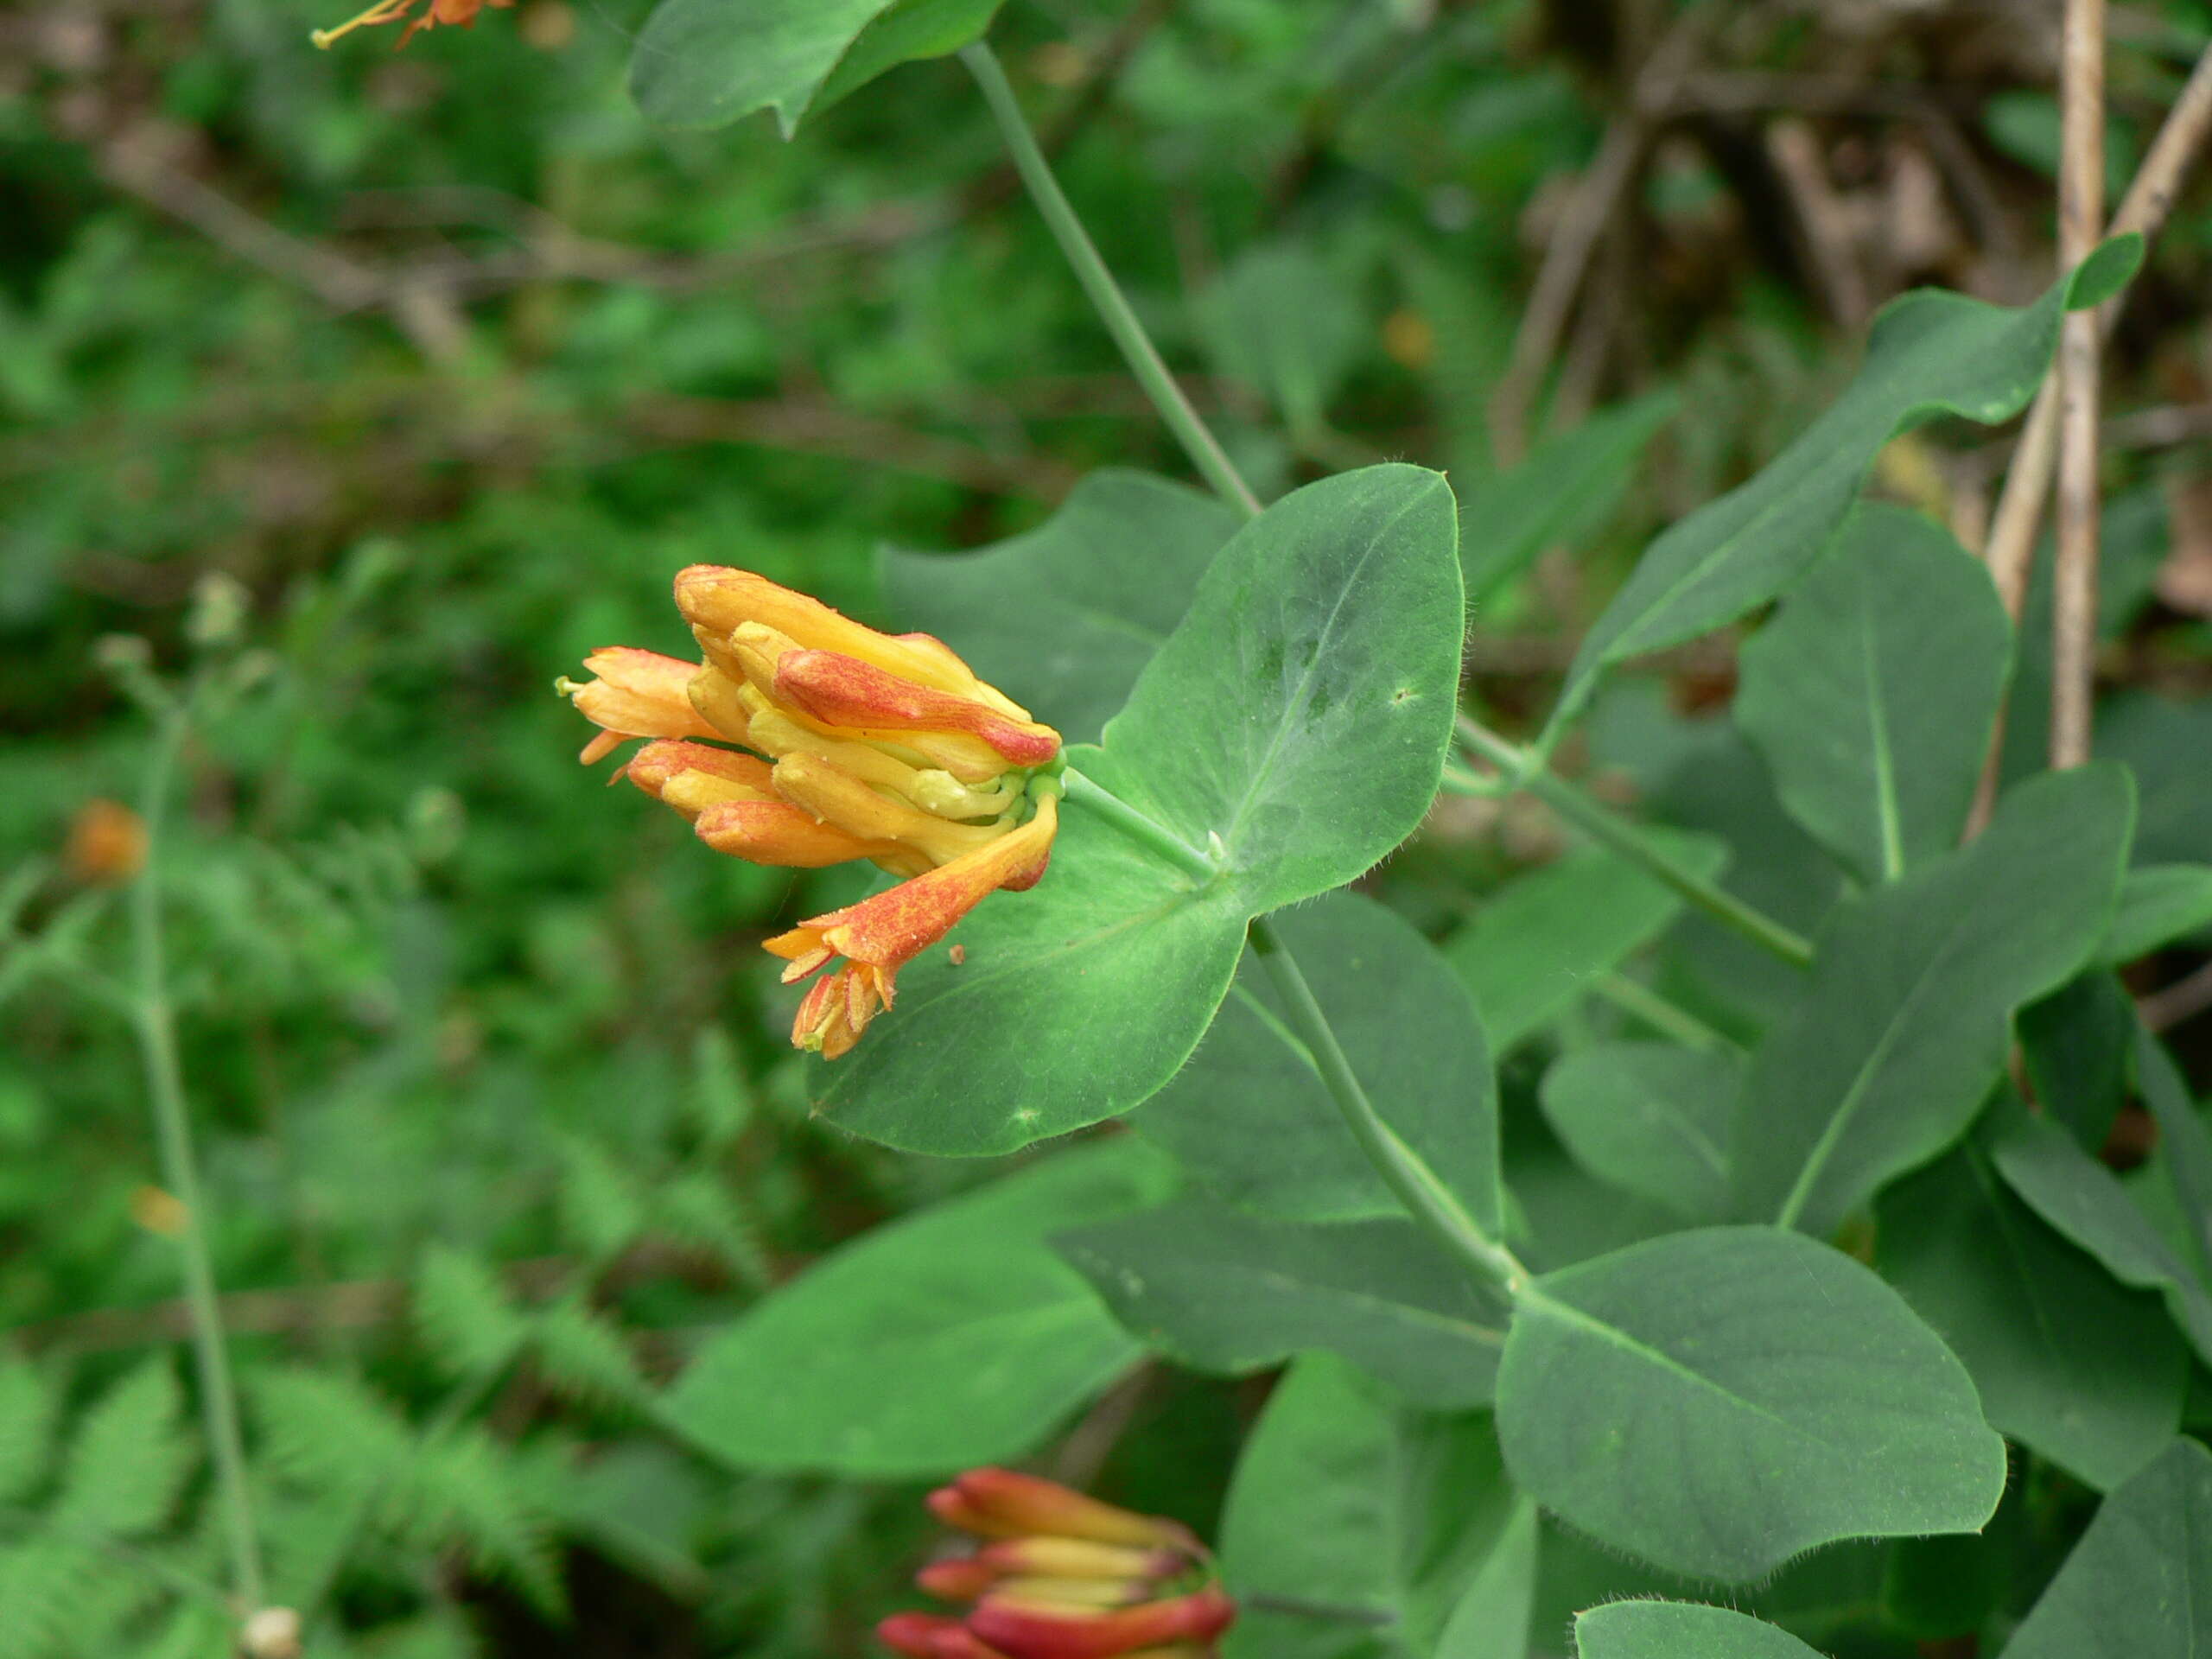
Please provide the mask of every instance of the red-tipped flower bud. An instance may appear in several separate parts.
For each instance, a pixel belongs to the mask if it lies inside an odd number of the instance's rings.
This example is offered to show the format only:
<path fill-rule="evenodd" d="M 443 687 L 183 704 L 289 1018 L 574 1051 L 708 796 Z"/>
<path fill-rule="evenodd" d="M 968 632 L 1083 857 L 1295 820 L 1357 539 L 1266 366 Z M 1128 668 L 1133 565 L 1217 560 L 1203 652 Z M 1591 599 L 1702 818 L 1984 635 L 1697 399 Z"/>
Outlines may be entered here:
<path fill-rule="evenodd" d="M 1055 1482 L 1008 1470 L 988 1467 L 963 1473 L 955 1484 L 959 1494 L 976 1511 L 997 1522 L 991 1532 L 1002 1537 L 1030 1533 L 1141 1548 L 1167 1548 L 1204 1554 L 1187 1529 L 1171 1521 L 1143 1516 L 1102 1502 Z"/>
<path fill-rule="evenodd" d="M 1235 1620 L 1235 1607 L 1230 1598 L 1217 1586 L 1211 1586 L 1190 1595 L 1117 1610 L 1104 1611 L 1004 1596 L 986 1597 L 965 1621 L 969 1630 L 1012 1659 L 1120 1659 L 1122 1656 L 1175 1643 L 1210 1643 Z"/>

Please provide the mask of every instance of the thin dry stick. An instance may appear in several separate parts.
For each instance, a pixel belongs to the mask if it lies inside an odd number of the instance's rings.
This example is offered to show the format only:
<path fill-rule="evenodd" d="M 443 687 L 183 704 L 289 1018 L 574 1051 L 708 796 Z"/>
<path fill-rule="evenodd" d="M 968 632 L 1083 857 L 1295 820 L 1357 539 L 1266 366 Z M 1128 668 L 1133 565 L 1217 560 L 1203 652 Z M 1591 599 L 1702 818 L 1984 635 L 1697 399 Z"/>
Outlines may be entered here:
<path fill-rule="evenodd" d="M 2058 397 L 2055 384 L 2046 382 L 2023 429 L 1986 543 L 1985 558 L 2001 598 L 2016 622 L 2023 611 L 2044 499 L 2050 490 L 2057 447 Z M 2169 114 L 2112 222 L 2112 234 L 2136 232 L 2153 240 L 2164 226 L 2186 176 L 2212 131 L 2212 48 L 2207 48 Z M 1966 834 L 1970 840 L 1985 827 L 1993 809 L 2004 739 L 2001 713 Z M 2121 300 L 2114 299 L 2098 311 L 2100 330 L 2107 334 L 2116 323 Z"/>
<path fill-rule="evenodd" d="M 2021 613 L 2044 500 L 2050 493 L 2056 452 L 2058 398 L 2055 386 L 2047 385 L 2037 401 L 2022 433 L 1993 522 L 1986 556 L 1999 592 L 2015 620 Z M 2212 48 L 2208 48 L 2158 134 L 2110 226 L 2112 235 L 2134 232 L 2153 239 L 2163 227 L 2183 181 L 2212 131 Z M 2120 302 L 2116 299 L 2100 309 L 2100 325 L 2107 334 L 2116 322 Z"/>
<path fill-rule="evenodd" d="M 2094 687 L 2101 512 L 2100 435 L 2101 327 L 2094 308 L 2067 316 L 2060 346 L 2059 463 L 2050 754 L 2055 767 L 2083 766 L 2089 760 Z M 2104 222 L 2106 0 L 2068 0 L 2063 44 L 2063 138 L 2059 212 L 2060 253 L 2066 269 L 2074 269 L 2094 250 Z"/>

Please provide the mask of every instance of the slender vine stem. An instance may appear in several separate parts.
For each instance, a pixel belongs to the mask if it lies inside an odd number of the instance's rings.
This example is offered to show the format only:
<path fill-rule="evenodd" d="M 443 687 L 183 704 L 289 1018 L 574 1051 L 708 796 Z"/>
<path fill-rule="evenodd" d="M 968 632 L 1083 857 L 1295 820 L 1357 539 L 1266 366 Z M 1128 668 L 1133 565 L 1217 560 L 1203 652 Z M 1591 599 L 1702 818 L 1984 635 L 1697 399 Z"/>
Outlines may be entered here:
<path fill-rule="evenodd" d="M 1287 1025 L 1306 1047 L 1323 1082 L 1362 1150 L 1414 1220 L 1480 1280 L 1517 1297 L 1529 1282 L 1529 1272 L 1503 1243 L 1489 1236 L 1431 1167 L 1382 1120 L 1351 1065 L 1328 1020 L 1296 962 L 1266 917 L 1251 921 L 1248 936 L 1252 949 L 1273 982 L 1283 1005 Z"/>
<path fill-rule="evenodd" d="M 1538 758 L 1463 715 L 1457 724 L 1462 741 L 1497 767 L 1506 779 L 1538 798 L 1569 823 L 1678 893 L 1694 907 L 1785 961 L 1800 967 L 1810 965 L 1814 954 L 1810 942 L 1675 859 L 1629 823 L 1543 767 Z"/>
<path fill-rule="evenodd" d="M 1258 500 L 1173 377 L 1062 190 L 1023 115 L 1013 89 L 997 58 L 986 43 L 978 41 L 959 54 L 979 85 L 1022 180 L 1076 275 L 1133 372 L 1200 474 L 1223 499 L 1254 517 L 1262 510 Z"/>
<path fill-rule="evenodd" d="M 1615 971 L 1599 976 L 1590 985 L 1596 995 L 1685 1046 L 1713 1053 L 1741 1053 L 1740 1046 L 1709 1025 L 1637 981 Z"/>
<path fill-rule="evenodd" d="M 233 1589 L 244 1615 L 263 1606 L 263 1573 L 238 1416 L 207 1239 L 207 1209 L 199 1179 L 168 990 L 158 872 L 162 829 L 175 769 L 188 728 L 188 715 L 179 707 L 157 710 L 156 735 L 143 787 L 141 807 L 148 850 L 146 865 L 133 885 L 130 908 L 137 976 L 133 1026 L 140 1048 L 164 1185 L 181 1206 L 181 1253 L 202 1416 L 222 1510 Z"/>

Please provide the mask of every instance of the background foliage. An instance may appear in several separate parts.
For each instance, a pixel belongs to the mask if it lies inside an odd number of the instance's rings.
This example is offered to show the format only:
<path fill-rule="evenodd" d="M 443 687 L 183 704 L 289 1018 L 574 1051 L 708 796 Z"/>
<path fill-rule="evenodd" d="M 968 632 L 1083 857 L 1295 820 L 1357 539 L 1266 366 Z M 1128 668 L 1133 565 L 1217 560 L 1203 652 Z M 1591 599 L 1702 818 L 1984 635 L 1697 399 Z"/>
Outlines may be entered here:
<path fill-rule="evenodd" d="M 1160 1241 L 1123 1218 L 1159 1200 L 1161 1176 L 1128 1142 L 1087 1153 L 863 1246 L 938 1281 L 874 1288 L 890 1306 L 964 1286 L 976 1329 L 1065 1323 L 1069 1374 L 1103 1382 L 1137 1353 L 1083 1280 L 1200 1372 L 1148 1364 L 1059 1422 L 1051 1378 L 974 1385 L 988 1349 L 900 1344 L 879 1319 L 752 1336 L 685 1368 L 770 1285 L 986 1170 L 853 1139 L 811 1115 L 757 940 L 836 895 L 702 852 L 671 816 L 604 791 L 573 764 L 579 723 L 544 688 L 591 646 L 680 644 L 665 582 L 693 561 L 741 563 L 879 620 L 964 601 L 922 556 L 1034 532 L 1101 466 L 1180 474 L 947 62 L 923 62 L 832 103 L 834 79 L 786 148 L 767 117 L 710 133 L 649 126 L 624 84 L 647 6 L 531 0 L 400 55 L 376 36 L 325 56 L 307 30 L 338 20 L 290 4 L 164 0 L 21 4 L 0 18 L 0 833 L 13 943 L 0 962 L 0 1654 L 204 1654 L 220 1650 L 218 1546 L 137 1060 L 99 977 L 127 970 L 116 896 L 63 855 L 83 804 L 133 798 L 146 721 L 104 671 L 103 636 L 143 636 L 162 671 L 211 677 L 184 758 L 182 804 L 162 851 L 175 995 L 270 1541 L 272 1596 L 309 1614 L 317 1654 L 856 1654 L 925 1545 L 912 1487 L 944 1462 L 1040 1452 L 1044 1467 L 1221 1535 L 1301 1591 L 1389 1602 L 1425 1643 L 1452 1637 L 1438 1567 L 1537 1551 L 1534 1652 L 1563 1651 L 1572 1614 L 1621 1592 L 1697 1593 L 1628 1566 L 1507 1499 L 1429 1538 L 1418 1504 L 1386 1520 L 1404 1558 L 1300 1565 L 1284 1515 L 1324 1538 L 1342 1499 L 1301 1484 L 1323 1433 L 1418 1492 L 1462 1440 L 1466 1338 L 1431 1352 L 1334 1325 L 1289 1345 L 1175 1332 L 1174 1285 L 1153 1275 L 1160 1306 L 1116 1300 L 1115 1267 Z M 1473 696 L 1500 721 L 1539 721 L 1633 556 L 1782 451 L 1851 385 L 1875 303 L 1921 281 L 2024 306 L 2050 283 L 2050 35 L 1967 3 L 1731 3 L 1656 116 L 1653 48 L 1671 7 L 1026 0 L 995 35 L 1107 257 L 1265 496 L 1384 459 L 1447 469 L 1463 512 Z M 1785 1570 L 1740 1601 L 1828 1652 L 1899 1655 L 2009 1628 L 2087 1523 L 2096 1494 L 2200 1427 L 2212 1301 L 2140 1168 L 2156 1122 L 2181 1147 L 2211 1027 L 2201 881 L 2169 873 L 2129 889 L 2136 947 L 2054 990 L 2094 918 L 2013 918 L 2034 938 L 1977 940 L 1993 1039 L 2021 996 L 2069 999 L 2025 1063 L 2070 1127 L 1993 1122 L 1883 1198 L 1880 1267 L 1980 1382 L 1992 1421 L 2037 1438 L 1987 1540 L 1843 1547 Z M 1291 912 L 1299 938 L 1387 953 L 1400 932 L 1440 941 L 1501 1062 L 1513 1222 L 1548 1243 L 1560 1304 L 1600 1300 L 1602 1273 L 1567 1265 L 1669 1228 L 1741 1213 L 1655 1160 L 1726 1144 L 1719 1122 L 1643 1127 L 1603 1103 L 1713 1100 L 1726 1045 L 1675 1081 L 1685 1030 L 1743 1039 L 1785 1014 L 1793 989 L 1740 942 L 1605 855 L 1574 844 L 1535 802 L 1448 802 L 1363 895 Z M 1946 755 L 1903 750 L 1893 822 L 1770 732 L 1820 720 L 1777 668 L 1818 649 L 1807 615 L 1881 600 L 1801 588 L 1736 656 L 1732 632 L 1644 657 L 1591 692 L 1591 718 L 1561 759 L 1789 925 L 1810 931 L 1848 882 L 1909 869 L 1905 886 L 1850 899 L 1938 929 L 1977 912 L 1986 864 L 2091 848 L 1993 840 L 1970 859 L 1940 858 L 1963 806 Z M 2212 865 L 2204 335 L 2212 211 L 2193 193 L 2139 282 L 2121 335 L 2105 578 L 2107 680 L 2099 752 L 2133 768 L 2138 866 Z M 1649 165 L 1599 241 L 1532 446 L 1492 414 L 1529 403 L 1514 364 L 1528 295 L 1607 132 L 1652 119 Z M 1180 1215 L 1223 1257 L 1299 1262 L 1300 1227 L 1406 1230 L 1365 1184 L 1293 1139 L 1253 1218 L 1215 1206 Z M 1967 524 L 2003 451 L 1962 421 L 1887 447 L 1847 397 L 1812 458 Z M 973 1440 L 903 1465 L 699 1402 L 761 1374 L 885 1427 L 884 1370 L 911 1377 L 915 1414 Z M 2021 1330 L 2132 1319 L 2139 1364 L 2075 1380 L 2108 1406 L 2053 1428 L 2049 1401 L 1992 1389 Z M 2135 149 L 2212 29 L 2187 0 L 2126 12 L 2113 67 L 2116 147 Z M 1145 496 L 1170 544 L 1124 544 L 1115 508 L 1066 556 L 1182 613 L 1143 573 L 1234 525 L 1201 501 L 1126 478 L 1075 499 Z M 1936 700 L 1986 719 L 2002 644 L 1965 601 L 1903 658 L 1900 705 Z M 2115 1498 L 2086 1545 L 2204 1504 L 2203 1473 L 2167 1453 Z M 2139 1103 L 2112 1046 L 2080 1044 L 2129 995 L 2170 1030 L 2186 1075 L 2146 1063 Z M 2031 607 L 2005 726 L 2015 771 L 2041 749 L 2048 652 Z M 1865 1033 L 1801 1015 L 1817 1065 L 1751 1077 L 1763 1109 L 1816 1116 L 1802 1095 Z M 1996 1251 L 2031 1319 L 1945 1313 L 1964 1257 Z M 1392 1290 L 1430 1327 L 1479 1329 L 1496 1311 L 1407 1280 L 1404 1239 L 1381 1238 Z M 1366 1651 L 1355 1627 L 1254 1620 L 1244 1652 Z M 1591 1615 L 1578 1632 L 1592 1659 L 1646 1652 L 1653 1615 Z M 1364 1306 L 1361 1257 L 1307 1243 L 1314 1285 Z M 2016 1639 L 2059 1655 L 2089 1614 L 2047 1600 Z M 1070 734 L 1096 741 L 1136 664 L 1091 689 Z M 1986 1209 L 1986 1227 L 1932 1229 L 1926 1190 Z M 1140 1136 L 1181 1154 L 1173 1092 L 1135 1120 Z M 1789 1203 L 1802 1168 L 1760 1173 L 1759 1214 Z M 1877 1136 L 1852 1152 L 1886 1176 L 1912 1158 Z M 1515 1363 L 1562 1363 L 1563 1315 Z M 1809 1188 L 1822 1229 L 1866 1196 Z M 1048 1251 L 1050 1227 L 1084 1226 L 1072 1267 Z M 1007 1259 L 981 1293 L 960 1252 Z"/>

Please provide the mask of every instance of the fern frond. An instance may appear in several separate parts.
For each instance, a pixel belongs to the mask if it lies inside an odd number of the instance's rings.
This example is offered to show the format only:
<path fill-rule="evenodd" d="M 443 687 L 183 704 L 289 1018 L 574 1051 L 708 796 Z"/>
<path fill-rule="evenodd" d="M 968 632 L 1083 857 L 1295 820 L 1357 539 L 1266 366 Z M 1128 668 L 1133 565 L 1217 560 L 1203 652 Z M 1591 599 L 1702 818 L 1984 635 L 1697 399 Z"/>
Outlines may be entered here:
<path fill-rule="evenodd" d="M 772 1278 L 767 1253 L 759 1234 L 737 1198 L 716 1174 L 700 1170 L 669 1183 L 656 1195 L 655 1230 L 671 1239 L 710 1249 L 743 1283 L 764 1288 Z"/>
<path fill-rule="evenodd" d="M 513 1306 L 494 1268 L 476 1257 L 441 1246 L 427 1251 L 418 1268 L 413 1302 L 413 1319 L 433 1359 L 451 1375 L 466 1377 L 497 1370 L 510 1363 L 527 1338 L 531 1322 Z"/>
<path fill-rule="evenodd" d="M 694 1074 L 689 1113 L 702 1144 L 710 1150 L 718 1150 L 739 1138 L 750 1125 L 755 1114 L 755 1102 L 734 1045 L 725 1030 L 716 1025 L 701 1028 L 695 1040 L 692 1059 Z"/>
<path fill-rule="evenodd" d="M 55 1524 L 65 1532 L 122 1538 L 137 1537 L 157 1529 L 167 1520 L 195 1459 L 194 1446 L 178 1429 L 181 1392 L 167 1357 L 148 1362 L 107 1390 L 81 1417 L 67 1452 L 60 1497 L 51 1513 Z"/>
<path fill-rule="evenodd" d="M 580 1137 L 568 1137 L 562 1147 L 563 1171 L 559 1191 L 559 1205 L 563 1231 L 591 1262 L 602 1262 L 612 1258 L 648 1229 L 649 1206 L 645 1194 L 624 1165 L 605 1149 Z"/>
<path fill-rule="evenodd" d="M 459 1548 L 484 1576 L 506 1580 L 550 1616 L 565 1612 L 565 1599 L 557 1571 L 554 1517 L 531 1496 L 513 1452 L 480 1432 L 467 1428 L 438 1438 L 423 1446 L 408 1483 L 403 1521 L 410 1535 L 433 1548 Z"/>
<path fill-rule="evenodd" d="M 66 1650 L 74 1629 L 75 1610 L 79 1600 L 94 1593 L 102 1577 L 113 1570 L 111 1562 L 82 1544 L 51 1533 L 0 1552 L 0 1659 L 44 1659 Z"/>
<path fill-rule="evenodd" d="M 545 1380 L 558 1391 L 586 1405 L 639 1407 L 649 1398 L 652 1391 L 639 1370 L 633 1356 L 617 1327 L 577 1296 L 566 1299 L 543 1310 L 536 1322 L 532 1351 Z"/>
<path fill-rule="evenodd" d="M 351 1379 L 304 1369 L 271 1369 L 253 1378 L 251 1393 L 264 1464 L 303 1489 L 353 1498 L 366 1495 L 405 1469 L 413 1453 L 412 1432 L 397 1411 L 366 1388 Z"/>
<path fill-rule="evenodd" d="M 41 1485 L 52 1465 L 58 1429 L 58 1392 L 41 1374 L 27 1363 L 16 1362 L 0 1366 L 0 1502 L 15 1503 L 27 1498 Z"/>

